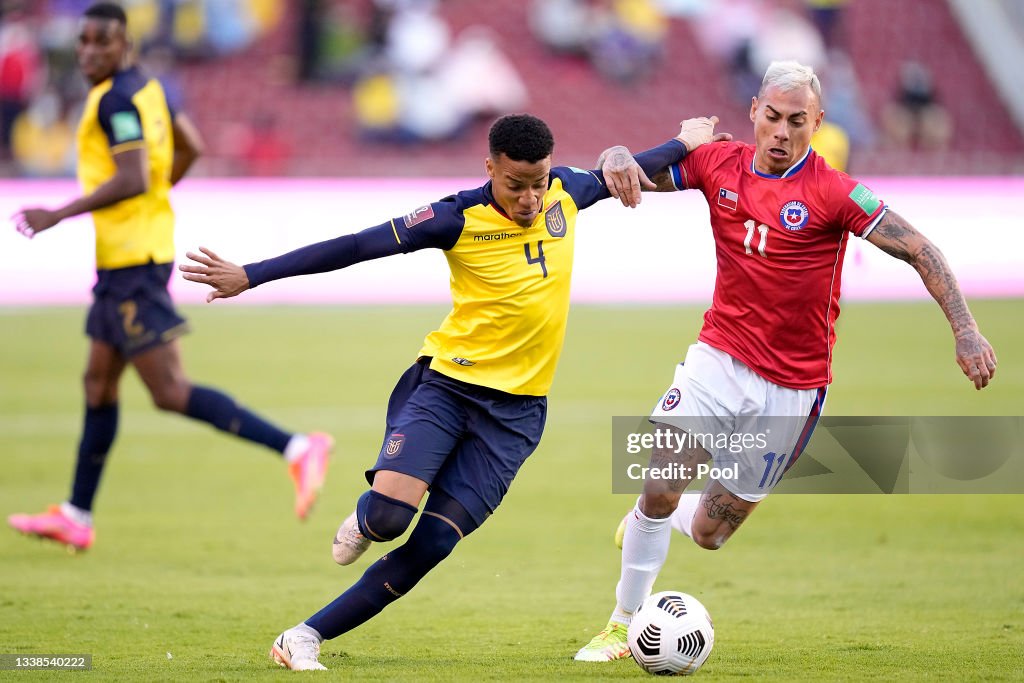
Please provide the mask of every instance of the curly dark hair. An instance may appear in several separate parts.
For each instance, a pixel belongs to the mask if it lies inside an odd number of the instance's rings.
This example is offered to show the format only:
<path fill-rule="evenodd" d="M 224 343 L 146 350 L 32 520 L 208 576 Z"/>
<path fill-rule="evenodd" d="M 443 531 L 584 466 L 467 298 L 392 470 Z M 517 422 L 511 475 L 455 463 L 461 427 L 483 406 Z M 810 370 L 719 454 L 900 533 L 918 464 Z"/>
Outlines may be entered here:
<path fill-rule="evenodd" d="M 553 135 L 545 122 L 534 116 L 527 114 L 501 116 L 490 128 L 489 137 L 489 150 L 492 160 L 501 154 L 514 161 L 524 161 L 528 163 L 536 163 L 552 154 L 554 143 Z"/>
<path fill-rule="evenodd" d="M 111 2 L 98 2 L 87 8 L 83 14 L 84 18 L 114 20 L 127 27 L 127 17 L 123 8 L 118 4 Z"/>

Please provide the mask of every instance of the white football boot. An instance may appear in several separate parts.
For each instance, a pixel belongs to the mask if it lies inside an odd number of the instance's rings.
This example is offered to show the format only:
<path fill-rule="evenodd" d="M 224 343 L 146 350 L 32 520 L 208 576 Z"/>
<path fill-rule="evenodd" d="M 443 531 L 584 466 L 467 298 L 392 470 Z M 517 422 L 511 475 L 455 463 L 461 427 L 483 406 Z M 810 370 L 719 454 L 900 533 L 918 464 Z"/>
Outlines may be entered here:
<path fill-rule="evenodd" d="M 307 627 L 303 629 L 302 625 L 287 630 L 280 634 L 273 644 L 270 653 L 271 658 L 281 666 L 295 671 L 306 670 L 326 670 L 326 667 L 319 663 L 318 659 L 320 651 L 321 640 Z"/>
<path fill-rule="evenodd" d="M 334 561 L 341 565 L 349 565 L 356 561 L 369 547 L 372 541 L 360 532 L 355 511 L 350 516 L 346 518 L 340 526 L 333 541 L 332 554 Z"/>

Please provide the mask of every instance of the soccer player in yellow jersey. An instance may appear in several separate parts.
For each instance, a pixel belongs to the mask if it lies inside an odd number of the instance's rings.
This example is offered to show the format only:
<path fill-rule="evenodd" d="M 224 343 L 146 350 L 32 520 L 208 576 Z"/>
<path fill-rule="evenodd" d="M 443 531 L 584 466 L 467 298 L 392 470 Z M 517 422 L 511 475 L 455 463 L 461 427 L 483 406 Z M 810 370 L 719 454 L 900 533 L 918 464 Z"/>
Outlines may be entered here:
<path fill-rule="evenodd" d="M 80 23 L 76 52 L 80 69 L 91 85 L 78 130 L 78 175 L 84 194 L 59 209 L 27 208 L 15 216 L 16 228 L 30 238 L 67 218 L 91 211 L 95 226 L 97 279 L 85 329 L 92 342 L 85 376 L 86 412 L 70 500 L 39 515 L 13 515 L 7 520 L 15 529 L 31 535 L 54 539 L 74 549 L 87 549 L 94 540 L 91 510 L 107 456 L 117 431 L 119 382 L 127 364 L 134 365 L 158 408 L 186 415 L 283 453 L 296 487 L 295 512 L 304 519 L 322 486 L 332 439 L 324 434 L 290 434 L 255 415 L 218 390 L 192 384 L 183 370 L 177 338 L 188 330 L 185 321 L 175 309 L 167 290 L 174 254 L 173 234 L 174 216 L 169 200 L 170 187 L 183 177 L 201 151 L 200 137 L 184 114 L 170 111 L 160 84 L 127 63 L 130 48 L 124 11 L 113 3 L 97 3 L 85 11 Z"/>
<path fill-rule="evenodd" d="M 490 181 L 479 188 L 458 193 L 371 228 L 241 268 L 206 249 L 188 256 L 200 265 L 180 265 L 186 279 L 213 286 L 207 301 L 233 296 L 274 279 L 333 270 L 368 260 L 430 247 L 444 250 L 451 273 L 452 309 L 439 328 L 427 336 L 416 361 L 397 383 L 387 409 L 386 434 L 375 465 L 365 473 L 371 488 L 359 498 L 355 511 L 343 522 L 334 540 L 333 557 L 341 565 L 353 563 L 373 541 L 390 541 L 405 533 L 429 487 L 431 492 L 421 516 L 406 543 L 369 567 L 357 583 L 318 613 L 280 635 L 270 651 L 277 663 L 292 669 L 323 669 L 317 659 L 321 641 L 337 637 L 367 621 L 408 591 L 498 507 L 520 467 L 538 445 L 546 418 L 546 398 L 562 347 L 566 327 L 577 212 L 621 190 L 606 186 L 602 172 L 550 166 L 554 139 L 545 123 L 529 114 L 502 117 L 491 127 L 486 168 Z M 700 143 L 729 137 L 713 135 L 714 118 L 684 121 L 679 136 L 635 158 L 648 175 L 667 168 Z"/>

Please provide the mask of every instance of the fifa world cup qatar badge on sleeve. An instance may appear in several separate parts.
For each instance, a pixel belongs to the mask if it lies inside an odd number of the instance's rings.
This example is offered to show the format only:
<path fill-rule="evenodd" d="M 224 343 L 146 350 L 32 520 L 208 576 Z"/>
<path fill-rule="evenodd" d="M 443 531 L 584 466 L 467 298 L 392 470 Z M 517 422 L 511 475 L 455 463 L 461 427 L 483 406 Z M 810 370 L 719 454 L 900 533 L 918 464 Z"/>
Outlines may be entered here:
<path fill-rule="evenodd" d="M 551 236 L 557 238 L 564 237 L 566 233 L 567 223 L 560 202 L 556 202 L 553 206 L 546 210 L 545 215 L 545 223 L 547 230 Z"/>
<path fill-rule="evenodd" d="M 780 216 L 782 227 L 791 231 L 797 231 L 802 229 L 807 223 L 809 219 L 809 211 L 807 207 L 804 203 L 797 200 L 793 200 L 784 204 L 780 212 Z"/>
<path fill-rule="evenodd" d="M 407 228 L 411 228 L 417 224 L 435 217 L 432 206 L 428 204 L 420 207 L 409 213 L 404 216 L 404 220 Z"/>

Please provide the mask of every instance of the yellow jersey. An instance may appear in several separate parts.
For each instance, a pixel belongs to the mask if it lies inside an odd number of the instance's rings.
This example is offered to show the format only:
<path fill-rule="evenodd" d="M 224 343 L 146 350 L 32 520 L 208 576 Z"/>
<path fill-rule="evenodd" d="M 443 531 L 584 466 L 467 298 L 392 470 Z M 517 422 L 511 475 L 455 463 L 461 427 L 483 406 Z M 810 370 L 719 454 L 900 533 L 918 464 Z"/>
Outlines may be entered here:
<path fill-rule="evenodd" d="M 543 396 L 549 392 L 563 344 L 568 316 L 577 211 L 608 196 L 603 180 L 595 173 L 558 166 L 553 168 L 541 211 L 529 229 L 518 226 L 495 204 L 489 183 L 476 191 L 464 192 L 391 222 L 413 234 L 431 221 L 448 222 L 447 237 L 458 236 L 445 252 L 451 274 L 450 280 L 453 308 L 438 329 L 427 335 L 419 355 L 432 357 L 431 369 L 459 380 L 513 394 Z M 402 233 L 396 229 L 396 239 L 402 241 Z"/>
<path fill-rule="evenodd" d="M 550 388 L 562 348 L 567 322 L 577 212 L 609 196 L 601 173 L 557 166 L 551 170 L 541 212 L 529 228 L 520 227 L 495 203 L 490 182 L 480 188 L 463 191 L 366 230 L 308 246 L 265 261 L 244 265 L 250 288 L 280 278 L 333 270 L 371 259 L 428 248 L 444 249 L 449 266 L 453 307 L 438 329 L 428 334 L 418 355 L 432 357 L 430 368 L 454 379 L 516 395 L 545 396 Z"/>
<path fill-rule="evenodd" d="M 148 78 L 134 66 L 93 87 L 88 94 L 77 133 L 78 159 L 78 179 L 84 193 L 89 195 L 116 173 L 114 154 L 136 148 L 144 148 L 148 158 L 149 188 L 146 192 L 92 212 L 96 235 L 96 263 L 98 269 L 115 269 L 152 263 L 168 263 L 174 260 L 173 228 L 174 216 L 169 199 L 173 152 L 172 116 L 162 87 L 156 79 Z"/>

